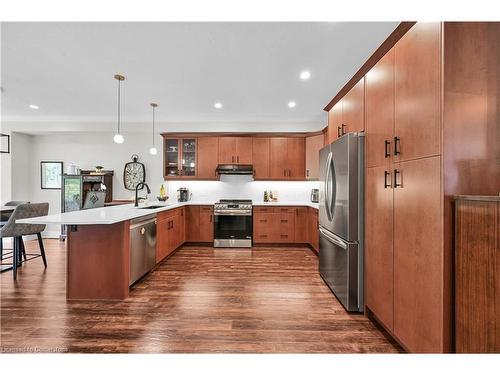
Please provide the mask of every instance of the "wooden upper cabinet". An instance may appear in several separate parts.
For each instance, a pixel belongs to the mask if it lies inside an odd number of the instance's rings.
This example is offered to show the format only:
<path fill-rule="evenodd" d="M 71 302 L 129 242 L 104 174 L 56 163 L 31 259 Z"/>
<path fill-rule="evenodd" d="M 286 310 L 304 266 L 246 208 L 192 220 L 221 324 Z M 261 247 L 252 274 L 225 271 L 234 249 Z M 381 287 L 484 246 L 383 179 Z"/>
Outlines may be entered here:
<path fill-rule="evenodd" d="M 268 179 L 270 176 L 270 142 L 269 138 L 265 137 L 253 137 L 252 142 L 252 162 L 254 169 L 254 179 Z"/>
<path fill-rule="evenodd" d="M 283 137 L 271 137 L 270 140 L 270 178 L 277 179 L 285 179 L 287 174 L 287 138 Z"/>
<path fill-rule="evenodd" d="M 299 180 L 305 179 L 305 137 L 291 137 L 287 139 L 287 146 L 286 153 L 287 155 L 288 179 Z"/>
<path fill-rule="evenodd" d="M 218 163 L 218 137 L 198 137 L 198 159 L 197 178 L 202 179 L 216 179 L 216 170 Z"/>
<path fill-rule="evenodd" d="M 232 164 L 236 163 L 235 157 L 236 153 L 236 144 L 235 137 L 219 137 L 218 146 L 218 160 L 219 164 Z"/>
<path fill-rule="evenodd" d="M 368 167 L 380 166 L 386 164 L 391 160 L 392 148 L 394 145 L 393 133 L 394 129 L 394 49 L 392 49 L 365 75 L 366 93 L 366 162 Z"/>
<path fill-rule="evenodd" d="M 252 137 L 219 137 L 219 164 L 252 164 Z"/>
<path fill-rule="evenodd" d="M 341 133 L 342 117 L 342 101 L 339 101 L 332 107 L 328 113 L 328 140 L 327 144 L 331 143 L 339 137 Z"/>
<path fill-rule="evenodd" d="M 440 139 L 441 65 L 441 23 L 424 23 L 418 22 L 407 32 L 395 46 L 395 132 L 394 136 L 398 138 L 397 150 L 399 154 L 395 156 L 396 160 L 408 160 L 440 154 Z"/>
<path fill-rule="evenodd" d="M 312 136 L 306 138 L 305 150 L 306 148 L 306 161 L 305 159 L 306 167 L 306 174 L 305 176 L 307 180 L 317 180 L 319 175 L 319 150 L 323 147 L 324 141 L 324 135 L 322 134 Z"/>
<path fill-rule="evenodd" d="M 443 296 L 444 284 L 443 269 L 444 265 L 442 220 L 443 220 L 440 171 L 441 173 L 441 158 L 437 156 L 393 164 L 398 172 L 395 181 L 403 185 L 394 188 L 394 333 L 411 353 L 436 353 L 444 351 L 443 332 L 445 323 L 443 319 L 444 303 Z"/>
<path fill-rule="evenodd" d="M 236 137 L 236 164 L 252 164 L 252 137 Z"/>
<path fill-rule="evenodd" d="M 277 179 L 282 179 L 303 180 L 305 177 L 305 138 L 301 137 L 272 137 L 270 140 L 270 178 Z"/>
<path fill-rule="evenodd" d="M 391 182 L 391 173 L 386 166 L 366 168 L 365 202 L 365 302 L 368 307 L 389 331 L 393 332 L 394 324 L 394 298 L 393 277 L 394 273 L 393 252 L 393 190 Z"/>
<path fill-rule="evenodd" d="M 340 131 L 341 135 L 351 132 L 360 132 L 365 130 L 364 118 L 365 82 L 363 77 L 342 99 L 339 103 L 342 103 L 342 118 Z"/>

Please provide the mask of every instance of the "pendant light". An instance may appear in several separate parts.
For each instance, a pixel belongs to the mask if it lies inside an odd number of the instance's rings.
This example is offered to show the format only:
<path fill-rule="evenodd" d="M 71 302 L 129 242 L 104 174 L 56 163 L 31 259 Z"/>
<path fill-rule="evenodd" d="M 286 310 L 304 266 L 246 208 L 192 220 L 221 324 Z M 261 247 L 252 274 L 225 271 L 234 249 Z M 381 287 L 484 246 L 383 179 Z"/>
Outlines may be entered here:
<path fill-rule="evenodd" d="M 152 108 L 152 146 L 149 151 L 151 155 L 155 155 L 157 154 L 157 150 L 155 146 L 155 110 L 157 106 L 158 108 L 158 104 L 154 103 L 149 104 Z"/>
<path fill-rule="evenodd" d="M 120 144 L 124 143 L 124 138 L 122 134 L 120 132 L 120 121 L 121 101 L 121 95 L 120 97 L 121 91 L 120 93 L 121 87 L 121 81 L 125 80 L 125 79 L 124 75 L 117 74 L 113 77 L 118 81 L 118 101 L 117 122 L 117 133 L 115 134 L 113 139 L 115 143 Z"/>

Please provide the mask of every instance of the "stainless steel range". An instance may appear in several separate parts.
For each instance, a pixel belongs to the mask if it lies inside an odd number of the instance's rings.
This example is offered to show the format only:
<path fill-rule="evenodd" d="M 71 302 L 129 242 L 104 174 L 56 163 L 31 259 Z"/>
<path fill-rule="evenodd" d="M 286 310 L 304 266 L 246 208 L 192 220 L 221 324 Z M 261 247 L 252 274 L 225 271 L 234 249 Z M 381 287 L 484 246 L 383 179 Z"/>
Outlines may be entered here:
<path fill-rule="evenodd" d="M 252 200 L 221 200 L 214 205 L 214 247 L 252 247 Z"/>

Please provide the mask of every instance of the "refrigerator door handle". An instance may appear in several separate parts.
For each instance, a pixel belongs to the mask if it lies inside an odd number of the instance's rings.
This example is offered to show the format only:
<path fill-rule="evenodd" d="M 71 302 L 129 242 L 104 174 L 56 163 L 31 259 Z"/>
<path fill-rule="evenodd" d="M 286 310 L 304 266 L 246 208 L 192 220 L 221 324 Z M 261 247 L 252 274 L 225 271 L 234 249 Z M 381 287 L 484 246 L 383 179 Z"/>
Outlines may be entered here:
<path fill-rule="evenodd" d="M 331 173 L 331 168 L 330 168 L 332 157 L 332 153 L 330 152 L 327 159 L 326 166 L 326 174 L 324 183 L 325 185 L 325 206 L 328 218 L 331 222 L 332 219 L 331 204 L 331 199 L 329 185 L 329 181 L 331 177 L 330 175 Z"/>
<path fill-rule="evenodd" d="M 329 241 L 337 245 L 342 248 L 342 249 L 347 250 L 347 243 L 338 237 L 331 233 L 329 233 L 320 227 L 319 229 L 320 233 L 324 235 Z"/>

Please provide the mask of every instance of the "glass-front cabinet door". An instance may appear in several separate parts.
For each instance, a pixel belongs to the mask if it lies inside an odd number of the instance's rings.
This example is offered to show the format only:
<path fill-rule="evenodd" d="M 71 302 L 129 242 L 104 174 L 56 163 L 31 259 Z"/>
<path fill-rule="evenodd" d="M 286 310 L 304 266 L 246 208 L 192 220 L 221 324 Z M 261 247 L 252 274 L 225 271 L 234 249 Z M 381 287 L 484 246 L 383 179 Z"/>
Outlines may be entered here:
<path fill-rule="evenodd" d="M 164 179 L 182 179 L 196 176 L 197 145 L 196 138 L 165 138 L 164 143 Z"/>
<path fill-rule="evenodd" d="M 182 172 L 181 172 L 183 176 L 190 176 L 194 177 L 196 174 L 196 141 L 195 137 L 190 139 L 181 139 L 182 145 Z"/>
<path fill-rule="evenodd" d="M 179 139 L 165 139 L 164 145 L 165 163 L 165 177 L 177 177 L 180 175 L 179 162 L 180 155 L 179 146 Z"/>

